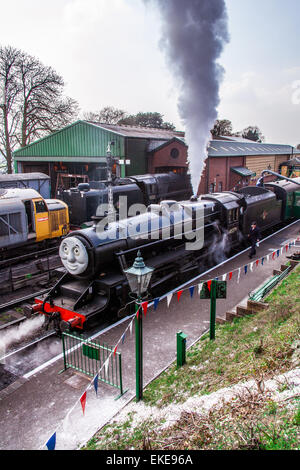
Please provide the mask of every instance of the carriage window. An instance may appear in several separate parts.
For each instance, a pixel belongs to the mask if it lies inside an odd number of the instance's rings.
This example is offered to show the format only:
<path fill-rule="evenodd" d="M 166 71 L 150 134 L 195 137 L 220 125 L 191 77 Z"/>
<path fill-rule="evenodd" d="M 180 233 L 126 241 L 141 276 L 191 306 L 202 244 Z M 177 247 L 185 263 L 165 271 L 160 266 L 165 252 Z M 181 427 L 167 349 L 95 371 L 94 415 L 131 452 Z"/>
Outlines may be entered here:
<path fill-rule="evenodd" d="M 48 212 L 47 206 L 46 206 L 45 202 L 41 200 L 42 201 L 36 201 L 35 204 L 36 213 L 41 213 Z"/>

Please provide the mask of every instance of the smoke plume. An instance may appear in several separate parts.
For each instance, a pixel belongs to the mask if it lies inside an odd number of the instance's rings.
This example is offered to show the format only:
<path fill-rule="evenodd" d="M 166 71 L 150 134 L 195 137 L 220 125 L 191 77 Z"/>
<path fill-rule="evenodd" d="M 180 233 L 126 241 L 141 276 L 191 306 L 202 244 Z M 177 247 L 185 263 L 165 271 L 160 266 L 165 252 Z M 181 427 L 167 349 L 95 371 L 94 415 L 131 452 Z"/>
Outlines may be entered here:
<path fill-rule="evenodd" d="M 186 142 L 189 147 L 189 164 L 194 192 L 196 194 L 207 154 L 207 146 L 211 137 L 210 131 L 213 127 L 217 117 L 217 108 L 219 104 L 219 87 L 224 71 L 217 61 L 221 54 L 225 45 L 230 40 L 227 28 L 227 14 L 225 0 L 154 0 L 158 5 L 162 19 L 162 37 L 161 44 L 165 52 L 168 64 L 179 88 L 179 95 L 178 110 L 186 130 Z"/>
<path fill-rule="evenodd" d="M 6 350 L 13 344 L 18 342 L 36 333 L 42 326 L 45 320 L 44 316 L 41 315 L 32 319 L 28 319 L 24 321 L 19 325 L 15 327 L 8 329 L 1 334 L 0 343 L 0 364 Z"/>

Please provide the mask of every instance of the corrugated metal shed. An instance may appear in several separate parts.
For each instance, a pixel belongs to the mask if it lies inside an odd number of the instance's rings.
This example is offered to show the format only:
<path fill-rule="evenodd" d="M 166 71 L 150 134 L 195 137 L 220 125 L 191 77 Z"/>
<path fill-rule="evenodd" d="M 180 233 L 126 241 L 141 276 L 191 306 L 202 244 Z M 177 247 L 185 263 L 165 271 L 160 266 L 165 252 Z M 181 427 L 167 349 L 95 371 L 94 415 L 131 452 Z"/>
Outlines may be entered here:
<path fill-rule="evenodd" d="M 289 145 L 271 144 L 250 143 L 216 140 L 210 142 L 208 149 L 208 155 L 211 157 L 238 156 L 273 155 L 288 155 L 292 154 L 293 147 Z"/>
<path fill-rule="evenodd" d="M 169 140 L 175 137 L 184 138 L 184 132 L 178 131 L 167 130 L 155 128 L 142 127 L 122 125 L 103 124 L 95 123 L 91 123 L 96 126 L 104 129 L 109 130 L 125 137 L 129 137 L 147 139 L 152 139 Z"/>
<path fill-rule="evenodd" d="M 109 130 L 84 121 L 77 121 L 77 122 L 65 128 L 14 152 L 14 156 L 17 161 L 28 160 L 36 161 L 40 160 L 55 161 L 93 161 L 100 162 L 99 157 L 105 159 L 106 157 L 108 143 L 113 140 L 116 144 L 111 148 L 112 156 L 125 157 L 125 152 L 124 137 Z"/>

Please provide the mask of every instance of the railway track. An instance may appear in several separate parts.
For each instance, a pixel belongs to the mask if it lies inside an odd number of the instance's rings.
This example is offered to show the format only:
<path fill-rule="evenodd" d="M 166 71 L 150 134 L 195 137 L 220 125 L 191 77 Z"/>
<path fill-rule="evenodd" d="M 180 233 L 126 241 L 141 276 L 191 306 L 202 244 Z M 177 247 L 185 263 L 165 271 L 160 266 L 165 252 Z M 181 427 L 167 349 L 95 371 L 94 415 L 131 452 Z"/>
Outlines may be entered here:
<path fill-rule="evenodd" d="M 28 303 L 33 303 L 35 297 L 46 294 L 50 290 L 48 289 L 42 291 L 36 292 L 2 304 L 0 306 L 0 335 L 9 329 L 17 326 L 24 322 L 27 318 L 22 312 L 22 306 Z"/>
<path fill-rule="evenodd" d="M 40 251 L 33 254 L 23 256 L 0 262 L 0 279 L 1 291 L 0 300 L 5 303 L 4 299 L 4 295 L 9 295 L 28 287 L 39 285 L 39 286 L 46 285 L 56 274 L 56 270 L 62 266 L 57 247 Z"/>

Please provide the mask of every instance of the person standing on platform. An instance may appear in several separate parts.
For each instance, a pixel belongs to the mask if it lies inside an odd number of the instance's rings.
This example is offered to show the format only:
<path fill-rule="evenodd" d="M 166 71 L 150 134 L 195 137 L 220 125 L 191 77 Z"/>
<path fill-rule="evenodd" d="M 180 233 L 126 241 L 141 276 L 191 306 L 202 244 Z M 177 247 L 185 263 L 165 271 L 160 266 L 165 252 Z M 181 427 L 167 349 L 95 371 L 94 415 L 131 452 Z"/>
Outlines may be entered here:
<path fill-rule="evenodd" d="M 250 252 L 249 257 L 251 260 L 253 256 L 256 255 L 256 247 L 261 237 L 260 231 L 258 227 L 257 226 L 256 222 L 252 222 L 250 230 L 248 237 L 250 241 L 251 244 L 251 248 Z"/>

